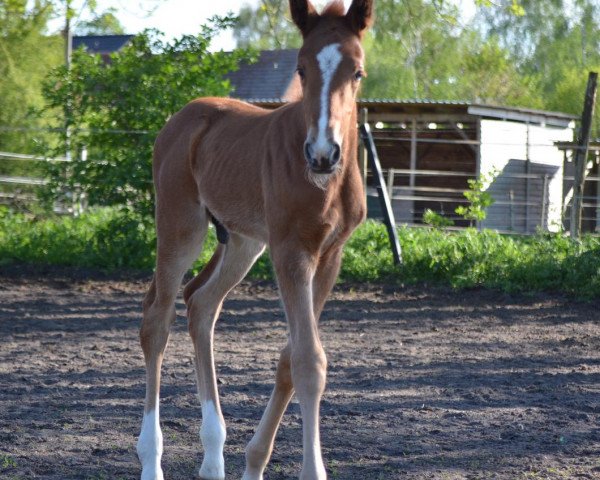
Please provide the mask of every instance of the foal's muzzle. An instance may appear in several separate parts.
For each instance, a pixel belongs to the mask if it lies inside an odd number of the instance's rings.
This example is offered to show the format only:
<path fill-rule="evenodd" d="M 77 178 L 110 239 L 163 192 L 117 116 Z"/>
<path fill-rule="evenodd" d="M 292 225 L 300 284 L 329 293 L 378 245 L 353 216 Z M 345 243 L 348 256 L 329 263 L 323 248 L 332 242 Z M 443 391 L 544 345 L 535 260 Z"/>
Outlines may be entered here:
<path fill-rule="evenodd" d="M 341 147 L 339 143 L 333 140 L 328 142 L 321 146 L 317 146 L 314 142 L 307 140 L 304 145 L 304 154 L 310 168 L 313 172 L 321 174 L 328 174 L 334 171 L 341 158 Z"/>

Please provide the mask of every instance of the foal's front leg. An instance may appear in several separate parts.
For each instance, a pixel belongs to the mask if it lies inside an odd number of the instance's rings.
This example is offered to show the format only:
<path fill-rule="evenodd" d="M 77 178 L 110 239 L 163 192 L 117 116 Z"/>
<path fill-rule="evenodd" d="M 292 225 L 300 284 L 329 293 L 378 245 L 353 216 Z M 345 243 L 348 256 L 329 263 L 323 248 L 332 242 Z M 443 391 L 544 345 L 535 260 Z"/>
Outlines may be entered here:
<path fill-rule="evenodd" d="M 302 246 L 288 241 L 281 247 L 272 247 L 274 263 L 281 295 L 290 329 L 291 361 L 291 379 L 301 408 L 303 427 L 303 466 L 299 479 L 324 480 L 326 475 L 321 453 L 319 426 L 319 412 L 321 397 L 325 388 L 326 376 L 326 357 L 320 341 L 317 322 L 314 313 L 312 285 L 317 259 L 308 253 L 302 251 Z"/>
<path fill-rule="evenodd" d="M 253 437 L 246 449 L 246 468 L 242 480 L 262 480 L 264 471 L 271 455 L 273 449 L 275 437 L 284 412 L 293 394 L 293 388 L 290 369 L 290 363 L 291 345 L 288 343 L 281 353 L 277 368 L 275 386 L 261 420 Z M 321 256 L 313 278 L 312 290 L 313 294 L 313 310 L 315 321 L 318 322 L 326 300 L 329 295 L 337 277 L 341 262 L 342 246 L 333 246 Z"/>

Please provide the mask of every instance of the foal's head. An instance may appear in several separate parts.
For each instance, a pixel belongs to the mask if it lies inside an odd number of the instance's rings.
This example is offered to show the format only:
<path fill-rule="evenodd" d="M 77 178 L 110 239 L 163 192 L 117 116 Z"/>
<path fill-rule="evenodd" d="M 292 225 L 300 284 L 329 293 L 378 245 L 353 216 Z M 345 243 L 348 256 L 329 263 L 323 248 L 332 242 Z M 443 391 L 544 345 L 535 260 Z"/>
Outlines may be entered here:
<path fill-rule="evenodd" d="M 301 79 L 306 122 L 308 131 L 304 146 L 304 155 L 312 172 L 317 174 L 326 175 L 334 172 L 339 168 L 343 150 L 342 142 L 350 124 L 356 120 L 352 114 L 355 108 L 355 101 L 361 78 L 365 75 L 364 70 L 364 54 L 361 44 L 362 35 L 371 20 L 373 0 L 354 0 L 346 14 L 342 0 L 335 0 L 319 15 L 309 0 L 290 0 L 290 8 L 293 20 L 302 33 L 304 41 L 298 56 L 298 73 Z"/>

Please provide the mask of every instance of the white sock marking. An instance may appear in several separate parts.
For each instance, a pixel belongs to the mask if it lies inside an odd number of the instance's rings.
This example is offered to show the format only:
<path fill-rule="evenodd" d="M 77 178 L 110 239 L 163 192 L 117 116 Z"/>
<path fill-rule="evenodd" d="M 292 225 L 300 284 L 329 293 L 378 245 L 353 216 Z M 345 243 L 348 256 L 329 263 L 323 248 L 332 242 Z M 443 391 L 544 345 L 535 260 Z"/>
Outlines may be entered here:
<path fill-rule="evenodd" d="M 202 422 L 200 432 L 200 436 L 204 451 L 204 458 L 199 473 L 201 478 L 211 480 L 221 480 L 225 478 L 225 471 L 224 464 L 223 449 L 226 437 L 226 431 L 217 412 L 216 408 L 213 402 L 209 400 L 202 403 Z"/>
<path fill-rule="evenodd" d="M 163 474 L 160 464 L 163 451 L 163 439 L 159 421 L 159 408 L 157 399 L 155 410 L 144 413 L 141 431 L 137 445 L 137 449 L 138 457 L 142 465 L 142 469 L 141 480 L 163 480 Z"/>
<path fill-rule="evenodd" d="M 320 98 L 320 114 L 318 122 L 318 127 L 317 138 L 313 148 L 317 151 L 329 152 L 330 145 L 327 139 L 326 130 L 328 125 L 329 115 L 329 93 L 332 79 L 342 59 L 342 56 L 339 50 L 339 44 L 330 44 L 322 49 L 316 56 L 321 71 L 322 83 L 322 88 Z"/>

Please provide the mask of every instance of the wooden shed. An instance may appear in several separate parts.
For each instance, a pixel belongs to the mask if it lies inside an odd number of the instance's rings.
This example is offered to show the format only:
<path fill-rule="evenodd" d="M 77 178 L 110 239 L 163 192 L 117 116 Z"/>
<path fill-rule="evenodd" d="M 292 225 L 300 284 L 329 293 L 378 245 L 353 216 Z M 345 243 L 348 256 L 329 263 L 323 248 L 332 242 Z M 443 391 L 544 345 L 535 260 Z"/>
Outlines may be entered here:
<path fill-rule="evenodd" d="M 575 116 L 562 113 L 460 102 L 360 100 L 360 107 L 366 109 L 369 123 L 373 126 L 374 136 L 383 168 L 388 170 L 389 189 L 392 193 L 396 222 L 414 224 L 422 223 L 422 215 L 428 208 L 452 219 L 460 226 L 467 223 L 455 214 L 456 207 L 466 203 L 463 193 L 468 187 L 468 179 L 481 178 L 495 201 L 488 209 L 486 218 L 479 226 L 508 232 L 533 233 L 538 228 L 557 230 L 561 228 L 563 205 L 563 189 L 564 155 L 554 142 L 572 140 Z"/>

